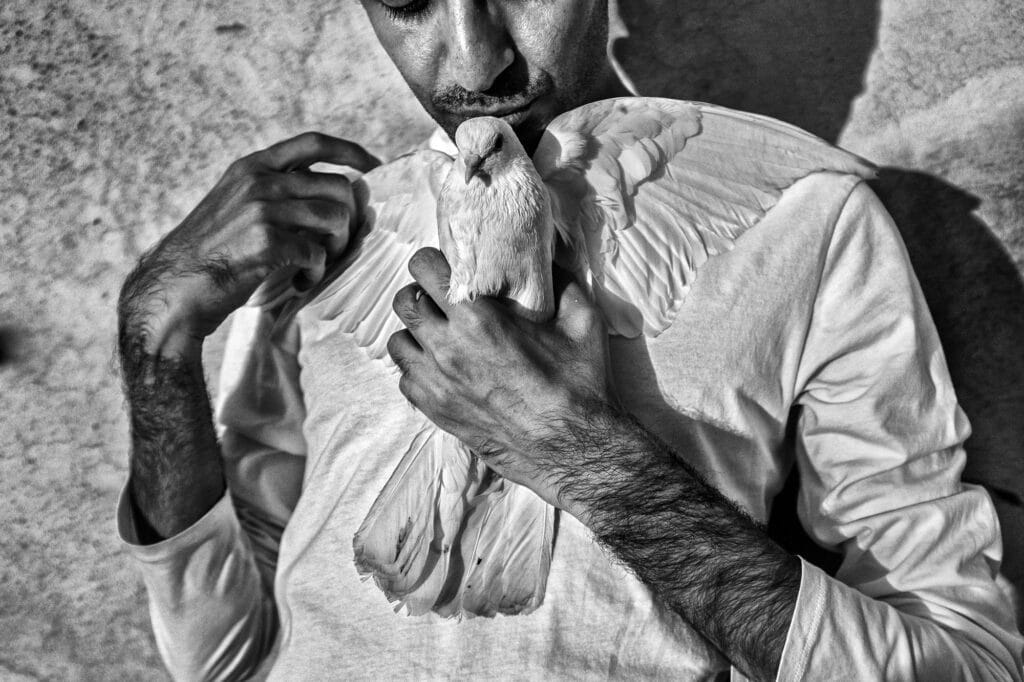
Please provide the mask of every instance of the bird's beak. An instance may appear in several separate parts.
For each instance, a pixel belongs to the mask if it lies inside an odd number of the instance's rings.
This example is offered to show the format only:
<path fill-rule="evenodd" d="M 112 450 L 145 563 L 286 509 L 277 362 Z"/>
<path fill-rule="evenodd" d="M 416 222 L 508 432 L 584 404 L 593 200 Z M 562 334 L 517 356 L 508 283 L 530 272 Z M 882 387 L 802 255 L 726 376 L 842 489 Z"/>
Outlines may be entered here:
<path fill-rule="evenodd" d="M 468 184 L 474 175 L 476 175 L 480 168 L 484 160 L 483 156 L 473 153 L 464 155 L 465 169 L 465 183 Z"/>

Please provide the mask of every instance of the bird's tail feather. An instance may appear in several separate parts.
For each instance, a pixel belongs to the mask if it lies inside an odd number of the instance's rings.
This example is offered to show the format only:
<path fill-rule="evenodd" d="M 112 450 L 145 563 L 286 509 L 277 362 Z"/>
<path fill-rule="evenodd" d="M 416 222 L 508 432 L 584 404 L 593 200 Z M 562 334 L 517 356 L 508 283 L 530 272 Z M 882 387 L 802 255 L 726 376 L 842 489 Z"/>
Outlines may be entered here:
<path fill-rule="evenodd" d="M 356 567 L 364 579 L 372 578 L 389 600 L 408 615 L 422 615 L 431 611 L 447 617 L 524 613 L 532 612 L 543 601 L 554 538 L 555 510 L 530 491 L 498 475 L 451 435 L 429 424 L 418 432 L 352 540 Z"/>
<path fill-rule="evenodd" d="M 493 617 L 497 614 L 527 614 L 536 609 L 543 601 L 554 541 L 556 510 L 526 488 L 494 474 L 490 484 L 472 500 L 460 541 L 460 559 L 464 569 L 453 597 L 437 611 L 443 615 L 456 615 Z"/>
<path fill-rule="evenodd" d="M 364 578 L 371 577 L 390 600 L 397 603 L 396 610 L 404 609 L 411 615 L 422 615 L 433 608 L 445 584 L 451 552 L 460 531 L 468 500 L 472 495 L 474 469 L 471 455 L 454 437 L 430 424 L 423 427 L 416 435 L 395 471 L 376 499 L 353 540 L 355 565 Z"/>

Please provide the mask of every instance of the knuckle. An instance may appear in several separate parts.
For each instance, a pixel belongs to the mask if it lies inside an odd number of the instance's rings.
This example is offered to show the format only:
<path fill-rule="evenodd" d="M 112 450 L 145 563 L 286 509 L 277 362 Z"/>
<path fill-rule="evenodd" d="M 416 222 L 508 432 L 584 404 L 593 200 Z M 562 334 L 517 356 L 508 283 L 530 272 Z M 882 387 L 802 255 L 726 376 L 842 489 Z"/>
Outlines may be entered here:
<path fill-rule="evenodd" d="M 253 167 L 255 154 L 250 154 L 239 158 L 230 163 L 226 169 L 225 176 L 231 178 L 235 178 L 243 176 Z"/>
<path fill-rule="evenodd" d="M 485 304 L 477 304 L 468 310 L 464 318 L 464 324 L 471 330 L 479 334 L 489 334 L 493 329 L 495 325 L 494 313 Z"/>
<path fill-rule="evenodd" d="M 268 202 L 261 199 L 251 201 L 248 205 L 248 211 L 249 217 L 254 223 L 265 226 L 269 223 L 270 213 L 270 207 Z"/>
<path fill-rule="evenodd" d="M 275 195 L 277 188 L 276 184 L 267 173 L 259 172 L 249 174 L 243 179 L 245 189 L 251 197 L 258 198 L 271 198 Z"/>
<path fill-rule="evenodd" d="M 327 136 L 317 131 L 310 130 L 299 135 L 298 140 L 302 143 L 316 148 L 323 147 L 327 138 Z"/>
<path fill-rule="evenodd" d="M 313 259 L 313 250 L 309 241 L 300 237 L 286 240 L 292 247 L 295 256 L 301 263 L 310 263 Z"/>
<path fill-rule="evenodd" d="M 277 239 L 276 231 L 270 226 L 259 221 L 253 221 L 249 230 L 246 241 L 249 249 L 258 254 L 264 255 L 274 251 Z"/>
<path fill-rule="evenodd" d="M 336 222 L 342 218 L 342 209 L 341 205 L 334 202 L 326 201 L 314 201 L 309 204 L 309 209 L 314 218 L 318 221 L 326 223 Z"/>
<path fill-rule="evenodd" d="M 315 270 L 319 270 L 324 265 L 326 260 L 326 256 L 324 248 L 320 244 L 307 240 L 300 240 L 300 252 L 299 256 L 303 264 L 307 265 Z"/>
<path fill-rule="evenodd" d="M 334 222 L 342 225 L 346 225 L 350 223 L 352 219 L 352 213 L 349 207 L 345 204 L 335 204 L 335 213 Z"/>
<path fill-rule="evenodd" d="M 454 353 L 449 344 L 441 344 L 433 349 L 432 355 L 438 365 L 447 369 L 454 368 L 458 355 Z"/>
<path fill-rule="evenodd" d="M 442 413 L 447 414 L 457 413 L 459 406 L 455 394 L 446 384 L 435 388 L 436 395 L 434 402 L 437 406 L 437 410 Z"/>
<path fill-rule="evenodd" d="M 465 304 L 462 304 L 456 308 L 457 313 L 455 320 L 460 328 L 476 336 L 482 326 L 482 322 L 479 316 L 473 310 L 468 308 Z"/>
<path fill-rule="evenodd" d="M 318 265 L 323 265 L 326 263 L 327 255 L 327 250 L 324 245 L 316 241 L 310 241 L 311 254 L 313 259 L 313 262 Z"/>

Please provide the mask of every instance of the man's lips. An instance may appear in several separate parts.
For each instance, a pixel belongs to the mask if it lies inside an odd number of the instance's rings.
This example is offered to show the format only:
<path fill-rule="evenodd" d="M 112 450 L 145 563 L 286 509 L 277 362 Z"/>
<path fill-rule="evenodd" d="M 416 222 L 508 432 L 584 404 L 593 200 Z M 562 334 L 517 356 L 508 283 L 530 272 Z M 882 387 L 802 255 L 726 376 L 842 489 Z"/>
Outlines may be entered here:
<path fill-rule="evenodd" d="M 480 108 L 465 108 L 450 112 L 460 118 L 466 120 L 472 118 L 484 116 L 490 116 L 501 119 L 512 126 L 517 125 L 527 118 L 535 100 L 531 100 L 518 105 Z"/>

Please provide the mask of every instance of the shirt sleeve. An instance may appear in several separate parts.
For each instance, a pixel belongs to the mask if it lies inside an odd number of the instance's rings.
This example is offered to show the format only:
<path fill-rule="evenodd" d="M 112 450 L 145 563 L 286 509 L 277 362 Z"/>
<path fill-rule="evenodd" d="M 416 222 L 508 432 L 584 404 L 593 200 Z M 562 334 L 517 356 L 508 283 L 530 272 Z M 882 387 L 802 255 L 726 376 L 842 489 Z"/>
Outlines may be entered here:
<path fill-rule="evenodd" d="M 273 316 L 257 308 L 243 308 L 235 313 L 222 364 L 217 416 L 228 491 L 200 520 L 177 535 L 151 545 L 139 544 L 132 503 L 126 485 L 118 504 L 119 535 L 139 567 L 148 593 L 150 612 L 157 648 L 174 679 L 243 679 L 268 666 L 279 625 L 273 589 L 280 538 L 300 493 L 305 457 L 305 445 L 301 429 L 305 413 L 298 382 L 297 331 L 293 326 L 272 335 Z"/>
<path fill-rule="evenodd" d="M 1012 608 L 996 582 L 1002 552 L 998 524 L 991 501 L 982 488 L 961 483 L 969 425 L 957 402 L 937 335 L 897 229 L 873 193 L 863 183 L 852 191 L 834 228 L 801 360 L 797 460 L 802 483 L 797 512 L 810 535 L 823 546 L 840 550 L 845 558 L 835 578 L 803 561 L 801 587 L 778 675 L 779 680 L 827 679 L 862 680 L 1021 679 L 1022 640 L 1015 627 Z"/>

